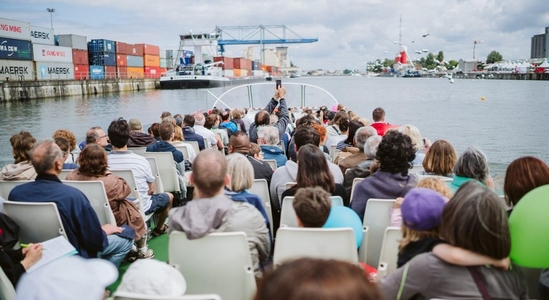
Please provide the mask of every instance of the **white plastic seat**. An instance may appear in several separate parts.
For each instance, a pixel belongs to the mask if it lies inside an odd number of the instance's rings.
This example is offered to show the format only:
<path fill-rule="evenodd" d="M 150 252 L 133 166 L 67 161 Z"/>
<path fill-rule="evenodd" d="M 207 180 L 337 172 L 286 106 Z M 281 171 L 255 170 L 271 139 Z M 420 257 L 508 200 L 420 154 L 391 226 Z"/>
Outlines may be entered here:
<path fill-rule="evenodd" d="M 212 129 L 213 132 L 220 136 L 222 142 L 224 146 L 228 146 L 229 140 L 229 139 L 228 135 L 227 130 L 223 129 Z"/>
<path fill-rule="evenodd" d="M 268 163 L 272 170 L 275 171 L 277 168 L 277 161 L 274 159 L 263 159 L 263 161 Z"/>
<path fill-rule="evenodd" d="M 164 193 L 164 189 L 160 177 L 158 170 L 158 166 L 154 157 L 145 157 L 147 160 L 151 168 L 151 170 L 155 179 L 154 184 L 153 182 L 154 188 L 154 192 L 155 194 L 160 193 Z"/>
<path fill-rule="evenodd" d="M 192 146 L 194 149 L 196 154 L 198 154 L 200 151 L 199 147 L 199 143 L 196 141 L 188 141 L 187 140 L 183 141 L 184 144 L 188 144 Z"/>
<path fill-rule="evenodd" d="M 399 249 L 400 240 L 402 240 L 403 236 L 401 227 L 395 227 L 391 226 L 386 228 L 384 235 L 379 258 L 378 271 L 377 279 L 378 281 L 391 274 L 395 270 L 397 269 L 397 264 Z"/>
<path fill-rule="evenodd" d="M 408 174 L 412 174 L 417 175 L 415 174 L 421 171 L 424 171 L 424 167 L 421 165 L 416 165 L 418 166 L 413 166 L 410 170 L 409 168 Z"/>
<path fill-rule="evenodd" d="M 277 239 L 275 244 L 273 262 L 274 267 L 278 267 L 285 262 L 304 257 L 341 260 L 351 263 L 358 263 L 355 237 L 352 228 L 298 228 L 280 227 L 277 233 Z"/>
<path fill-rule="evenodd" d="M 454 179 L 453 178 L 445 176 L 433 175 L 415 175 L 418 177 L 418 181 L 425 178 L 435 178 L 439 179 L 444 182 L 450 182 Z"/>
<path fill-rule="evenodd" d="M 285 190 L 287 190 L 291 188 L 298 183 L 296 182 L 287 182 L 285 185 Z"/>
<path fill-rule="evenodd" d="M 241 232 L 212 233 L 201 238 L 189 240 L 184 232 L 174 231 L 169 235 L 168 257 L 169 263 L 175 265 L 185 277 L 187 284 L 187 293 L 193 294 L 208 293 L 218 294 L 223 300 L 235 300 L 252 299 L 256 291 L 256 285 L 251 255 L 245 233 Z"/>
<path fill-rule="evenodd" d="M 58 211 L 57 206 L 54 202 L 27 202 L 5 201 L 4 204 L 4 213 L 16 222 L 20 228 L 19 240 L 23 243 L 34 243 L 41 242 L 60 236 L 67 238 L 61 218 Z"/>
<path fill-rule="evenodd" d="M 134 203 L 137 204 L 140 211 L 145 221 L 147 221 L 155 214 L 153 213 L 146 215 L 144 210 L 143 205 L 137 186 L 134 175 L 132 170 L 129 169 L 125 170 L 116 170 L 110 171 L 112 174 L 124 179 L 130 188 L 131 192 L 130 197 L 135 199 Z"/>
<path fill-rule="evenodd" d="M 350 204 L 353 200 L 353 197 L 356 185 L 361 182 L 361 181 L 365 179 L 363 178 L 354 178 L 352 184 L 350 199 Z"/>
<path fill-rule="evenodd" d="M 205 149 L 210 149 L 211 147 L 211 145 L 207 138 L 204 137 L 203 140 L 204 141 Z"/>
<path fill-rule="evenodd" d="M 153 295 L 139 294 L 120 291 L 116 291 L 113 295 L 113 300 L 221 300 L 220 296 L 216 294 L 205 294 L 187 295 L 175 296 Z"/>
<path fill-rule="evenodd" d="M 11 282 L 8 278 L 4 272 L 2 268 L 0 268 L 0 299 L 7 300 L 14 300 L 16 297 L 15 289 Z"/>
<path fill-rule="evenodd" d="M 340 151 L 341 150 L 337 150 L 337 144 L 333 144 L 335 145 L 331 145 L 329 149 L 329 154 L 331 162 L 336 163 L 336 161 L 335 161 Z"/>
<path fill-rule="evenodd" d="M 188 148 L 189 147 L 193 147 L 187 143 L 183 144 L 180 144 L 174 147 L 181 152 L 182 152 L 184 159 L 185 159 L 190 161 L 190 152 Z"/>
<path fill-rule="evenodd" d="M 113 213 L 109 203 L 104 185 L 102 181 L 76 181 L 64 180 L 63 183 L 78 189 L 85 194 L 89 201 L 92 207 L 96 213 L 98 218 L 101 225 L 107 224 L 117 225 L 116 220 Z"/>
<path fill-rule="evenodd" d="M 176 168 L 172 153 L 170 152 L 145 152 L 144 155 L 146 157 L 154 157 L 156 161 L 160 177 L 164 191 L 169 192 L 181 192 Z"/>
<path fill-rule="evenodd" d="M 254 179 L 251 187 L 248 191 L 249 193 L 257 195 L 260 198 L 262 203 L 264 203 L 264 207 L 267 213 L 269 220 L 270 227 L 272 235 L 274 234 L 273 230 L 273 216 L 271 202 L 270 198 L 270 194 L 267 182 L 265 179 Z"/>
<path fill-rule="evenodd" d="M 59 179 L 61 180 L 65 180 L 68 174 L 74 170 L 70 169 L 63 169 L 58 176 Z"/>
<path fill-rule="evenodd" d="M 296 197 L 288 197 L 288 196 L 283 199 L 281 211 L 281 216 L 280 225 L 290 227 L 298 227 L 297 221 L 297 217 L 295 211 L 293 207 L 293 202 Z M 343 199 L 339 196 L 330 196 L 332 206 L 343 206 Z"/>
<path fill-rule="evenodd" d="M 367 201 L 363 222 L 363 243 L 367 247 L 359 247 L 359 258 L 361 262 L 364 262 L 371 266 L 378 266 L 382 243 L 385 232 L 385 229 L 391 225 L 390 218 L 390 209 L 394 204 L 396 200 L 394 199 L 374 199 L 372 198 Z"/>
<path fill-rule="evenodd" d="M 10 181 L 6 181 L 0 180 L 0 197 L 5 198 L 3 199 L 8 200 L 8 197 L 12 189 L 16 186 L 30 182 L 32 182 L 30 180 Z"/>
<path fill-rule="evenodd" d="M 139 155 L 143 155 L 146 151 L 146 148 L 148 147 L 128 147 L 128 150 L 132 151 L 134 153 Z"/>

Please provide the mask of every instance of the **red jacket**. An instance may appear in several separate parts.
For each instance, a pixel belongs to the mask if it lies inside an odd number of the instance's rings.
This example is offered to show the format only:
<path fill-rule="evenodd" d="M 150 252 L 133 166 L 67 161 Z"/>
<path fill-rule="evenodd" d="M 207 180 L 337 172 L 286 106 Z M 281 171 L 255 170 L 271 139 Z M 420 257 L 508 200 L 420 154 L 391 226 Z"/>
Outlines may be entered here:
<path fill-rule="evenodd" d="M 385 132 L 390 129 L 393 128 L 400 127 L 397 125 L 393 125 L 388 123 L 382 122 L 375 122 L 369 125 L 378 131 L 377 132 L 379 136 L 384 136 Z"/>

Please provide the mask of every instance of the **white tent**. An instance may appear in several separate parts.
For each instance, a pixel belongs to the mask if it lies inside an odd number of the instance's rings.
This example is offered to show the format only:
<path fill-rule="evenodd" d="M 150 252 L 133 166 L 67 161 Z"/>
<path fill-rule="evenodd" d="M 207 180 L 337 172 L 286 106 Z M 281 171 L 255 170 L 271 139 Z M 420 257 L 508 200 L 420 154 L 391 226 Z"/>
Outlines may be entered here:
<path fill-rule="evenodd" d="M 544 62 L 538 66 L 536 67 L 541 68 L 549 68 L 549 62 L 546 60 L 544 60 Z"/>

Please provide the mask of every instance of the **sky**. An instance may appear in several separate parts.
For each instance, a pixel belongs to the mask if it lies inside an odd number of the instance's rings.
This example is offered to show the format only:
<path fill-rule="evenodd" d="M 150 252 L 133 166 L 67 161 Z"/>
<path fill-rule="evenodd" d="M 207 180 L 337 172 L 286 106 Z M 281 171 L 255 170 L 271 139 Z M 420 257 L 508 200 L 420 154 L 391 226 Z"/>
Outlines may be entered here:
<path fill-rule="evenodd" d="M 144 43 L 158 45 L 163 50 L 177 50 L 179 46 L 179 34 L 211 32 L 218 26 L 239 26 L 284 25 L 292 31 L 287 31 L 286 38 L 318 38 L 318 42 L 307 44 L 288 44 L 290 60 L 303 70 L 320 69 L 328 70 L 345 69 L 364 69 L 367 63 L 376 59 L 394 58 L 398 50 L 399 31 L 402 36 L 402 44 L 407 46 L 409 55 L 413 58 L 421 58 L 414 50 L 427 49 L 436 55 L 440 51 L 444 52 L 445 60 L 473 60 L 473 41 L 478 40 L 484 41 L 476 46 L 476 58 L 483 61 L 493 49 L 502 54 L 504 59 L 520 59 L 529 58 L 531 37 L 544 32 L 544 28 L 549 26 L 549 2 L 545 0 L 367 0 L 303 0 L 299 1 L 273 0 L 156 0 L 75 0 L 53 1 L 31 0 L 0 0 L 0 17 L 27 22 L 34 26 L 50 27 L 50 15 L 45 8 L 54 8 L 53 25 L 56 34 L 74 34 L 86 36 L 90 39 L 108 39 L 130 43 Z M 245 46 L 227 46 L 225 56 L 239 57 L 244 55 Z M 225 33 L 236 37 L 248 35 L 251 31 L 229 30 Z M 260 48 L 258 44 L 253 49 L 255 59 L 260 59 Z M 272 29 L 273 34 L 282 36 L 282 29 Z M 203 49 L 204 53 L 214 53 L 215 49 Z M 399 30 L 399 17 L 403 28 Z M 272 49 L 278 45 L 266 45 Z M 268 34 L 267 38 L 275 36 Z"/>

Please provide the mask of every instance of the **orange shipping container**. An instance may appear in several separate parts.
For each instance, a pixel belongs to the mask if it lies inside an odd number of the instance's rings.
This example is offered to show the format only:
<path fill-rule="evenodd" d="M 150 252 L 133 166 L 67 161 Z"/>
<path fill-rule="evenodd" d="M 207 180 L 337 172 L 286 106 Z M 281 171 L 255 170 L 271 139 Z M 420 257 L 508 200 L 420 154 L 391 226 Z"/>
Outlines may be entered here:
<path fill-rule="evenodd" d="M 141 67 L 128 67 L 126 68 L 127 72 L 127 78 L 144 78 L 144 69 Z"/>
<path fill-rule="evenodd" d="M 116 62 L 118 67 L 126 67 L 127 65 L 127 55 L 123 54 L 117 54 L 117 57 Z"/>
<path fill-rule="evenodd" d="M 158 46 L 147 44 L 136 44 L 135 46 L 143 50 L 141 50 L 143 54 L 144 55 L 152 55 L 159 56 L 160 52 L 160 50 Z"/>
<path fill-rule="evenodd" d="M 117 72 L 118 78 L 122 78 L 123 79 L 128 78 L 127 75 L 127 68 L 125 67 L 117 67 Z"/>
<path fill-rule="evenodd" d="M 88 60 L 88 51 L 84 50 L 80 50 L 74 49 L 72 51 L 73 60 L 73 64 L 76 65 L 88 65 L 89 61 Z"/>
<path fill-rule="evenodd" d="M 159 56 L 149 55 L 144 55 L 143 59 L 145 68 L 146 67 L 159 67 L 160 65 L 160 60 Z"/>
<path fill-rule="evenodd" d="M 240 77 L 241 75 L 241 69 L 233 69 L 234 76 L 236 77 Z"/>

